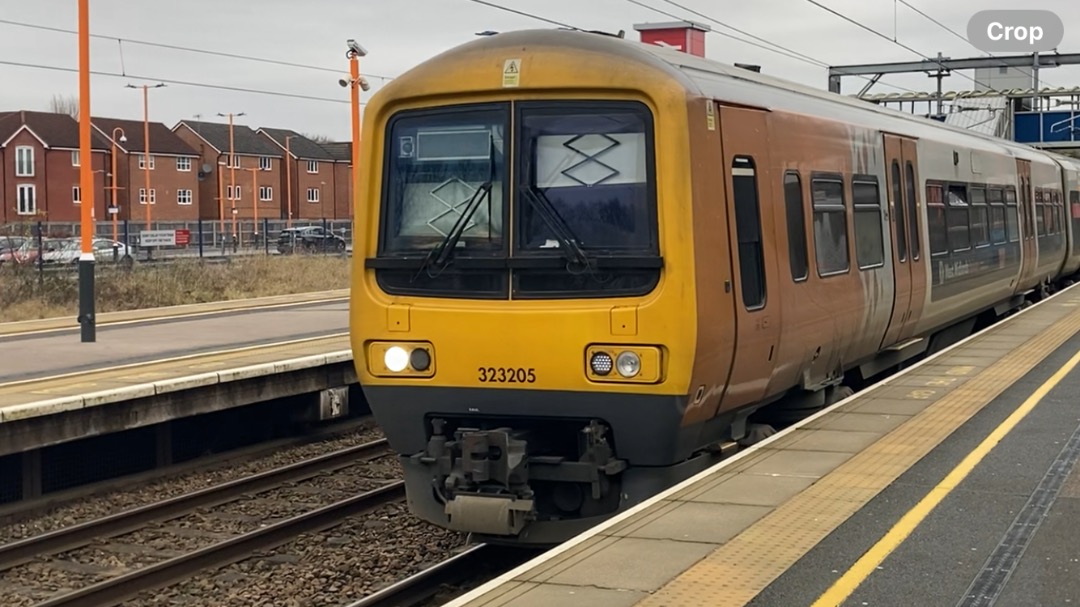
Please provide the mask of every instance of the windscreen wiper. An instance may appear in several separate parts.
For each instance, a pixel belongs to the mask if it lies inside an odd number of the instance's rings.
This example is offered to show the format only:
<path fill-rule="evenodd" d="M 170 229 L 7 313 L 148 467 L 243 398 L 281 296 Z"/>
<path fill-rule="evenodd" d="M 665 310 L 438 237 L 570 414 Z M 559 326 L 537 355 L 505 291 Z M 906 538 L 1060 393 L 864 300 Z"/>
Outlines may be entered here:
<path fill-rule="evenodd" d="M 493 182 L 489 180 L 481 185 L 469 200 L 465 208 L 451 229 L 440 243 L 428 253 L 417 272 L 417 276 L 434 267 L 441 272 L 449 262 L 460 238 L 484 197 L 490 199 Z"/>
<path fill-rule="evenodd" d="M 523 185 L 519 188 L 523 196 L 530 204 L 553 233 L 558 241 L 569 263 L 577 262 L 584 268 L 588 268 L 590 261 L 587 255 L 580 245 L 576 236 L 559 214 L 550 201 L 543 192 L 534 187 Z"/>

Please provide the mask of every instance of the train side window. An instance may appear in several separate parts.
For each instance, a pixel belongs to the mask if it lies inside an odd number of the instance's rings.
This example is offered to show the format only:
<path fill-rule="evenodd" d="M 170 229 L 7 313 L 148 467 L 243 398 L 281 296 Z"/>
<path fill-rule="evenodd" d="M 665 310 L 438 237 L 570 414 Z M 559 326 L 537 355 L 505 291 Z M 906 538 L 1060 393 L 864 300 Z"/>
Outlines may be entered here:
<path fill-rule="evenodd" d="M 732 166 L 733 193 L 742 296 L 744 304 L 748 309 L 757 309 L 763 307 L 766 296 L 762 235 L 758 194 L 754 161 L 751 157 L 739 156 L 733 159 Z"/>
<path fill-rule="evenodd" d="M 1009 242 L 1015 242 L 1019 241 L 1019 224 L 1017 200 L 1017 195 L 1016 191 L 1012 186 L 1008 186 L 1004 191 L 1004 196 L 1006 204 L 1006 221 L 1007 233 Z"/>
<path fill-rule="evenodd" d="M 906 262 L 908 253 L 907 238 L 905 230 L 905 216 L 904 201 L 902 193 L 904 189 L 901 180 L 900 163 L 894 159 L 891 168 L 891 193 L 896 212 L 896 237 L 898 256 L 899 261 L 902 263 Z M 857 205 L 857 197 L 853 194 L 853 198 L 856 198 Z M 856 219 L 858 219 L 858 213 L 856 213 Z M 858 232 L 856 238 L 858 244 Z M 858 231 L 858 224 L 856 228 Z"/>
<path fill-rule="evenodd" d="M 938 185 L 928 185 L 926 197 L 930 251 L 932 256 L 944 255 L 948 253 L 948 242 L 946 218 L 942 186 Z"/>
<path fill-rule="evenodd" d="M 990 236 L 992 243 L 996 245 L 1007 243 L 1007 238 L 1005 220 L 1006 209 L 1004 205 L 1003 191 L 998 188 L 992 188 L 987 190 L 987 196 L 990 207 Z"/>
<path fill-rule="evenodd" d="M 852 183 L 852 196 L 854 211 L 854 219 L 856 258 L 860 270 L 884 266 L 884 245 L 880 196 L 876 179 L 859 176 Z M 900 232 L 904 230 L 901 224 Z"/>
<path fill-rule="evenodd" d="M 907 161 L 905 174 L 907 214 L 911 255 L 912 259 L 917 262 L 920 258 L 921 250 L 921 245 L 920 234 L 918 228 L 918 217 L 916 195 L 917 192 L 915 182 L 914 169 L 911 161 Z"/>
<path fill-rule="evenodd" d="M 1080 251 L 1080 191 L 1070 191 L 1069 196 L 1070 214 L 1073 226 L 1073 249 L 1074 253 Z"/>
<path fill-rule="evenodd" d="M 823 277 L 848 272 L 850 264 L 846 211 L 843 182 L 839 175 L 812 178 L 812 189 L 814 240 L 818 274 Z"/>
<path fill-rule="evenodd" d="M 949 185 L 947 195 L 947 222 L 949 243 L 953 252 L 965 251 L 971 249 L 971 240 L 969 210 L 969 204 L 967 199 L 966 186 L 958 185 Z"/>
<path fill-rule="evenodd" d="M 1048 223 L 1045 200 L 1045 191 L 1041 188 L 1035 188 L 1034 195 L 1034 199 L 1036 226 L 1037 235 L 1042 237 L 1047 235 Z"/>
<path fill-rule="evenodd" d="M 808 258 L 804 206 L 801 179 L 798 173 L 794 171 L 787 171 L 784 176 L 784 186 L 790 268 L 793 281 L 798 282 L 806 280 L 808 276 Z"/>
<path fill-rule="evenodd" d="M 986 190 L 981 187 L 973 187 L 970 193 L 972 239 L 976 247 L 984 247 L 990 244 L 988 220 L 988 210 L 986 202 Z"/>

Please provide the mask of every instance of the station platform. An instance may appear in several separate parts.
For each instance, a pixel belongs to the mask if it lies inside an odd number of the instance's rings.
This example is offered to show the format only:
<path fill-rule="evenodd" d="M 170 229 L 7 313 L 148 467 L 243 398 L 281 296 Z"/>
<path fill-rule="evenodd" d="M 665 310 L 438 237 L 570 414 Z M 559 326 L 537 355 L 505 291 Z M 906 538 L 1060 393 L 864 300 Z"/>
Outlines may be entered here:
<path fill-rule="evenodd" d="M 684 606 L 987 605 L 1080 605 L 1080 470 L 1075 465 L 1080 451 L 1080 292 L 1075 286 L 976 335 L 757 444 L 451 602 L 445 607 L 575 607 Z"/>
<path fill-rule="evenodd" d="M 29 329 L 0 331 L 0 349 L 6 354 L 0 368 L 0 456 L 84 438 L 290 396 L 340 390 L 356 383 L 348 337 L 348 301 L 338 293 L 300 296 L 185 306 L 186 310 L 163 309 L 156 315 L 142 311 L 116 316 L 98 325 L 96 342 L 81 343 L 78 326 L 65 325 L 63 320 L 33 321 Z M 344 412 L 335 408 L 324 415 L 334 417 Z"/>

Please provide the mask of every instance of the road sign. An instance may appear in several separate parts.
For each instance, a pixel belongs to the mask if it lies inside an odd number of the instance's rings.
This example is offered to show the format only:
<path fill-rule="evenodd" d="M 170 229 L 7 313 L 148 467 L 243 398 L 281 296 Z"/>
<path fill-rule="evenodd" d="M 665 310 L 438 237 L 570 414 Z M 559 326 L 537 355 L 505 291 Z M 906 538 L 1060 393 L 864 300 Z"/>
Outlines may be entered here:
<path fill-rule="evenodd" d="M 161 246 L 176 246 L 177 242 L 177 235 L 175 230 L 145 230 L 140 233 L 140 245 L 144 247 Z"/>
<path fill-rule="evenodd" d="M 175 246 L 187 246 L 190 242 L 190 230 L 186 229 L 176 229 L 175 232 Z"/>

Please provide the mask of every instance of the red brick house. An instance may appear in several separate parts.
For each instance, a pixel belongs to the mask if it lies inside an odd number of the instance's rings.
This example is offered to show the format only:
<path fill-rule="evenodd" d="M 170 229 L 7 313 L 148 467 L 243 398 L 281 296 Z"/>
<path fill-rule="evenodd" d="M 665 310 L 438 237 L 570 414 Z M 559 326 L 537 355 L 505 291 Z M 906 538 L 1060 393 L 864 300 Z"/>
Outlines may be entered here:
<path fill-rule="evenodd" d="M 282 164 L 284 157 L 282 151 L 247 126 L 233 124 L 232 151 L 235 162 L 230 165 L 230 128 L 228 124 L 184 120 L 171 129 L 178 137 L 195 149 L 200 158 L 199 181 L 199 212 L 202 219 L 216 220 L 221 219 L 230 220 L 234 215 L 239 219 L 282 219 L 286 217 L 285 198 L 282 186 L 284 175 Z"/>
<path fill-rule="evenodd" d="M 289 204 L 291 200 L 294 219 L 342 219 L 348 217 L 340 214 L 343 180 L 348 178 L 339 169 L 340 162 L 325 146 L 292 130 L 262 127 L 256 132 L 284 153 L 288 151 L 289 159 L 283 175 L 282 188 L 286 193 L 286 217 L 288 217 Z"/>
<path fill-rule="evenodd" d="M 334 159 L 335 183 L 335 219 L 352 219 L 354 215 L 353 184 L 352 147 L 351 142 L 335 142 L 325 144 L 321 146 L 328 151 Z"/>
<path fill-rule="evenodd" d="M 106 118 L 92 118 L 92 126 L 103 136 L 116 145 L 117 155 L 116 198 L 120 220 L 145 221 L 147 199 L 149 199 L 151 221 L 195 221 L 199 219 L 200 156 L 198 151 L 179 137 L 163 123 L 149 122 L 149 163 L 146 162 L 145 127 L 143 121 Z M 106 195 L 111 206 L 113 198 L 112 179 Z M 146 177 L 148 172 L 150 179 L 149 196 L 147 196 Z"/>
<path fill-rule="evenodd" d="M 4 224 L 25 221 L 76 222 L 80 221 L 82 193 L 80 182 L 79 123 L 68 114 L 30 111 L 0 112 L 0 201 L 0 219 Z M 105 186 L 109 178 L 108 156 L 109 142 L 95 132 L 91 132 L 91 166 L 94 173 L 94 217 L 99 221 L 106 218 Z"/>

